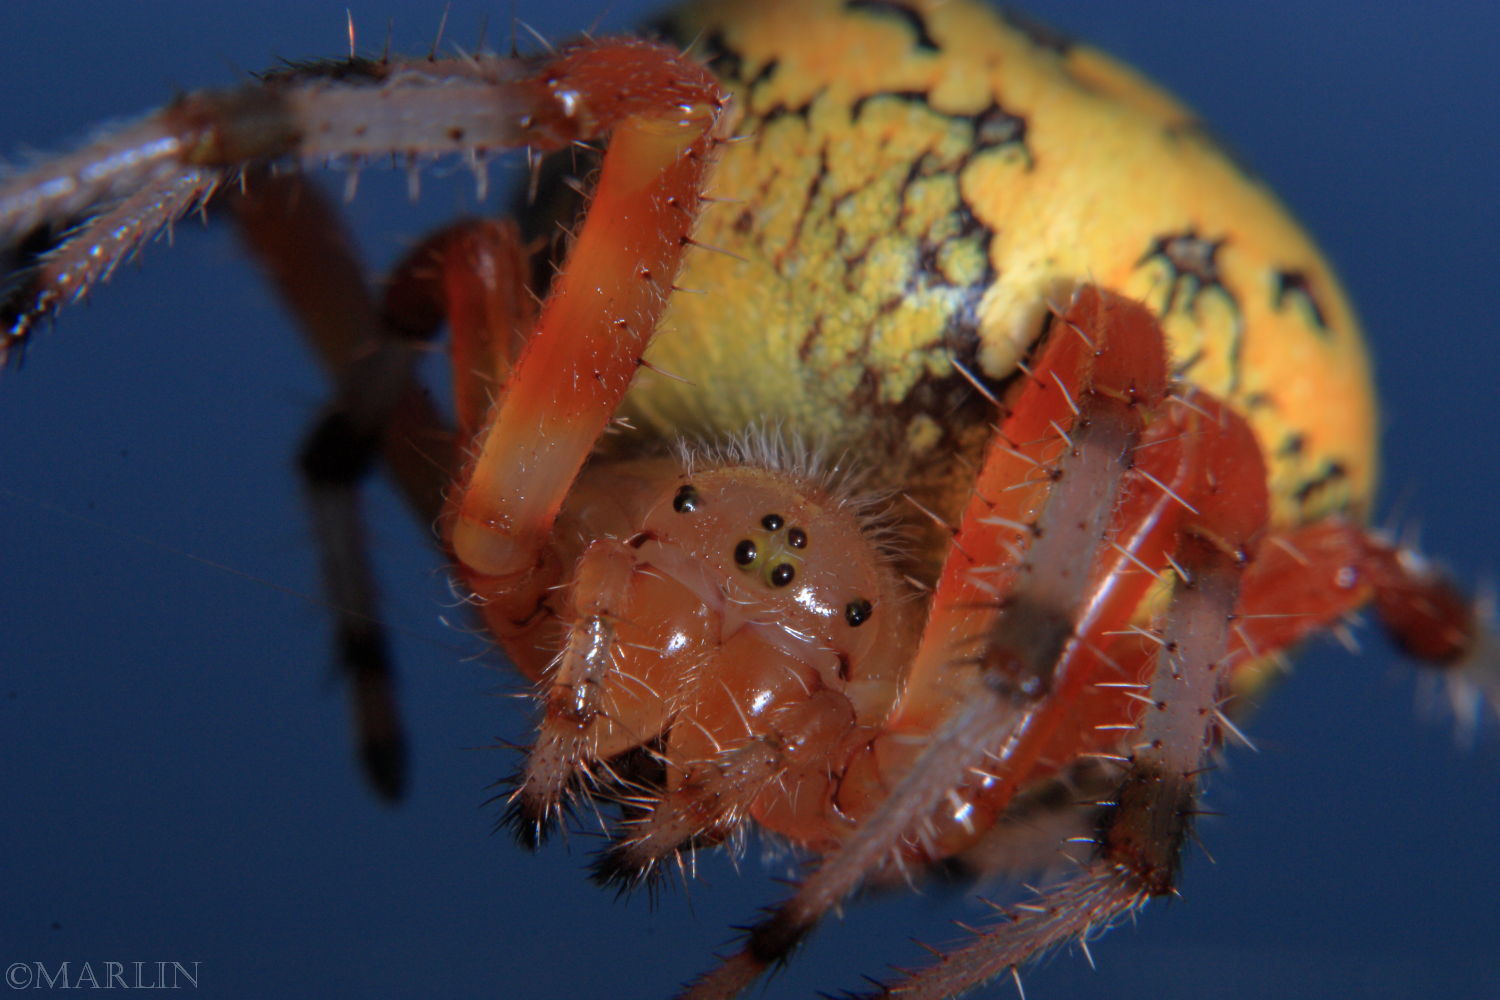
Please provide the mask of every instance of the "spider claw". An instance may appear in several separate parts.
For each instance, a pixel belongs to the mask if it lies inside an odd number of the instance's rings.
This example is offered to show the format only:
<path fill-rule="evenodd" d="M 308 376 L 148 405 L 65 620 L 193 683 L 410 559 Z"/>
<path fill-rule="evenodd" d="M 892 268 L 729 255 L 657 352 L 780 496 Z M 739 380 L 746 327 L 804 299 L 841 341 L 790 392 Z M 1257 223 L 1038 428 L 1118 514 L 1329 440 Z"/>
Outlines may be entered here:
<path fill-rule="evenodd" d="M 621 842 L 614 842 L 596 855 L 590 864 L 589 880 L 601 887 L 614 889 L 619 897 L 656 881 L 661 875 L 661 866 L 652 861 L 642 863 L 631 856 L 627 845 Z"/>
<path fill-rule="evenodd" d="M 549 839 L 553 826 L 546 815 L 537 815 L 528 810 L 520 800 L 514 797 L 509 800 L 500 817 L 495 824 L 495 831 L 508 830 L 516 843 L 525 849 L 534 852 L 540 849 Z"/>

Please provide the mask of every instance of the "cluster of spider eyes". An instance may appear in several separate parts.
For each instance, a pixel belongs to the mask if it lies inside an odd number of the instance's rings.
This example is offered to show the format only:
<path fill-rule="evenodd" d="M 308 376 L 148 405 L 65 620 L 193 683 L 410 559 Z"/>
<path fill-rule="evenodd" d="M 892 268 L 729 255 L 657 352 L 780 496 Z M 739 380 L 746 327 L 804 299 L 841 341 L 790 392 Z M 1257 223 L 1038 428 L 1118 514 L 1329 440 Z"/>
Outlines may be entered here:
<path fill-rule="evenodd" d="M 785 518 L 781 514 L 769 513 L 760 518 L 760 525 L 767 533 L 777 534 L 785 530 L 785 548 L 799 552 L 806 549 L 809 543 L 808 533 L 799 526 L 787 527 Z M 787 587 L 797 576 L 797 566 L 783 557 L 764 571 L 764 579 L 773 588 Z M 761 553 L 754 539 L 745 537 L 737 542 L 732 552 L 734 563 L 743 570 L 752 570 L 761 560 Z M 677 513 L 687 514 L 699 510 L 702 504 L 702 497 L 691 484 L 680 486 L 673 499 L 673 508 Z M 858 627 L 868 620 L 873 610 L 871 602 L 863 598 L 857 598 L 844 605 L 844 618 L 850 627 Z"/>
<path fill-rule="evenodd" d="M 792 563 L 783 561 L 771 567 L 767 573 L 767 580 L 773 587 L 783 587 L 791 583 L 797 573 Z M 745 568 L 753 566 L 759 555 L 754 540 L 748 538 L 740 540 L 734 549 L 733 557 L 736 564 Z M 787 543 L 792 549 L 803 550 L 807 544 L 807 537 L 804 530 L 794 526 L 787 531 Z M 761 526 L 768 532 L 780 532 L 785 525 L 784 519 L 781 515 L 772 513 L 764 516 L 761 520 Z"/>

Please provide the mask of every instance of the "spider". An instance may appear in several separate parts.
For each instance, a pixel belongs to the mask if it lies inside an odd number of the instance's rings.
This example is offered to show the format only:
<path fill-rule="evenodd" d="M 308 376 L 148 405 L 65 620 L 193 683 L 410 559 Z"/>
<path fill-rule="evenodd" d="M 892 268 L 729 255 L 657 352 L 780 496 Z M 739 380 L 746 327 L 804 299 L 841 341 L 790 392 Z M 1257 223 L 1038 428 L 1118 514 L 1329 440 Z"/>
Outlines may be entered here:
<path fill-rule="evenodd" d="M 1154 919 L 1160 919 L 1162 915 L 1159 913 L 1154 913 Z M 1242 771 L 1242 777 L 1244 777 L 1244 772 L 1251 770 L 1247 768 Z M 1203 883 L 1209 882 L 1209 879 L 1203 879 Z M 1217 876 L 1221 873 L 1215 873 L 1215 877 L 1219 877 Z M 412 687 L 409 684 L 408 687 Z M 1260 762 L 1257 762 L 1258 766 Z M 428 196 L 431 198 L 431 195 Z M 1218 832 L 1218 828 L 1216 828 Z"/>

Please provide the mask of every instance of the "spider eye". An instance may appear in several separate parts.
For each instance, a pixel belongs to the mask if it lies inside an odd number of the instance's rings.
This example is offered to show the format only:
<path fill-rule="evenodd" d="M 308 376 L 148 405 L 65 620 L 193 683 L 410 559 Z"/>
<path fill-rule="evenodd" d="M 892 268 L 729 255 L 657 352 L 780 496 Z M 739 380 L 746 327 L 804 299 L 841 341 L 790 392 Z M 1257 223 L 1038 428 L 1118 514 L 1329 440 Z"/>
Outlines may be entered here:
<path fill-rule="evenodd" d="M 776 587 L 783 587 L 789 584 L 795 577 L 795 569 L 790 563 L 780 563 L 769 572 L 769 582 Z"/>
<path fill-rule="evenodd" d="M 737 565 L 746 566 L 754 562 L 757 556 L 757 550 L 754 542 L 748 538 L 739 542 L 734 550 L 733 557 Z"/>
<path fill-rule="evenodd" d="M 872 606 L 869 601 L 861 598 L 848 603 L 844 610 L 844 615 L 847 622 L 851 627 L 858 627 L 866 621 L 872 613 Z"/>
<path fill-rule="evenodd" d="M 806 533 L 803 529 L 796 527 L 792 527 L 787 534 L 788 544 L 793 548 L 798 549 L 802 549 L 806 547 L 808 541 Z"/>
<path fill-rule="evenodd" d="M 772 513 L 764 516 L 761 520 L 761 525 L 768 531 L 779 531 L 784 525 L 784 519 L 781 515 Z"/>
<path fill-rule="evenodd" d="M 680 487 L 675 494 L 673 501 L 673 509 L 679 513 L 688 513 L 698 510 L 701 504 L 701 496 L 693 485 L 688 484 Z"/>

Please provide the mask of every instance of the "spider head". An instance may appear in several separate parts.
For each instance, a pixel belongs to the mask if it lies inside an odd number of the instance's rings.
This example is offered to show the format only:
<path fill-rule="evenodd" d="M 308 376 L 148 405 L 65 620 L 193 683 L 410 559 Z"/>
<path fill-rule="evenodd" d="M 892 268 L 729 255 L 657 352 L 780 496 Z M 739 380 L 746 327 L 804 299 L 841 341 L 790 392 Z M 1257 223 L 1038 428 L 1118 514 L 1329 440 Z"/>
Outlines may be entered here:
<path fill-rule="evenodd" d="M 884 605 L 890 600 L 889 566 L 875 533 L 869 532 L 864 505 L 794 471 L 739 465 L 682 471 L 648 514 L 646 532 L 691 565 L 669 570 L 709 603 L 722 609 L 726 633 L 745 625 L 765 630 L 770 641 L 801 659 L 824 658 L 830 649 L 847 662 L 859 662 L 877 642 Z"/>

